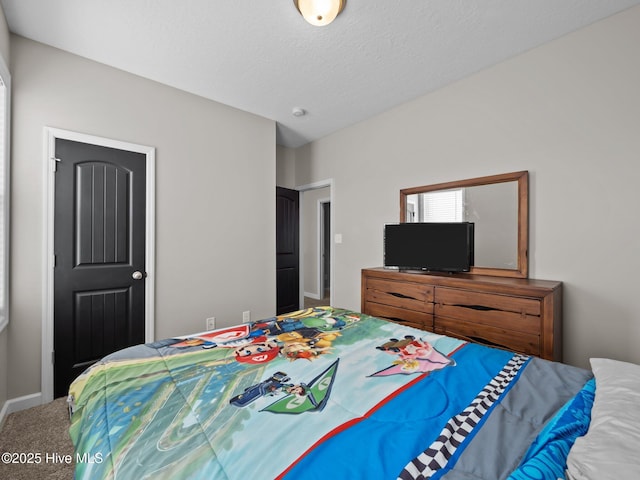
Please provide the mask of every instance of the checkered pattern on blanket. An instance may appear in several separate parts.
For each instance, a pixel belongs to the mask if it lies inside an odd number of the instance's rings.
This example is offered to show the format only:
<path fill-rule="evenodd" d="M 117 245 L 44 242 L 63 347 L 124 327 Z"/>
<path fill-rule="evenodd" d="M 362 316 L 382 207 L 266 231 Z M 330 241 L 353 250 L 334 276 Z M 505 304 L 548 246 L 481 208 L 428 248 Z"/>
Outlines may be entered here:
<path fill-rule="evenodd" d="M 496 376 L 487 384 L 470 404 L 460 413 L 450 419 L 438 437 L 427 449 L 408 464 L 397 478 L 404 480 L 419 480 L 428 479 L 439 470 L 445 467 L 458 448 L 478 424 L 482 418 L 499 398 L 517 374 L 520 369 L 529 357 L 524 355 L 515 354 Z"/>

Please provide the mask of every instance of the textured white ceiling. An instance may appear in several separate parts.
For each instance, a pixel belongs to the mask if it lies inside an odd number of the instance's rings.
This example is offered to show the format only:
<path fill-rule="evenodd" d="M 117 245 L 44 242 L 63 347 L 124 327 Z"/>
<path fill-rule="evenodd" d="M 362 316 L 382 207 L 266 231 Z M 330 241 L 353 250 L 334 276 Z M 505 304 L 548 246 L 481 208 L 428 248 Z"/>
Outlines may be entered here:
<path fill-rule="evenodd" d="M 290 0 L 0 0 L 11 32 L 278 122 L 277 143 L 293 148 L 302 145 L 446 85 L 496 63 L 637 4 L 640 0 L 348 0 L 344 12 L 328 27 L 313 27 L 304 21 Z M 292 116 L 293 107 L 303 108 L 308 114 L 301 117 Z"/>

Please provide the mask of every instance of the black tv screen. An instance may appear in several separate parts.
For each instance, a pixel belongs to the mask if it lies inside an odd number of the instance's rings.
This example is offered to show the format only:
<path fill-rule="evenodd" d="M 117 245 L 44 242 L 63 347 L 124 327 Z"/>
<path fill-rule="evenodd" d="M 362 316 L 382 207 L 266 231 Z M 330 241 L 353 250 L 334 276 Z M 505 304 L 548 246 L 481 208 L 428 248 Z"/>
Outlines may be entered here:
<path fill-rule="evenodd" d="M 405 269 L 414 269 L 431 271 L 460 272 L 469 271 L 473 264 L 474 224 L 469 221 L 459 223 L 402 223 L 385 225 L 384 236 L 384 266 Z"/>

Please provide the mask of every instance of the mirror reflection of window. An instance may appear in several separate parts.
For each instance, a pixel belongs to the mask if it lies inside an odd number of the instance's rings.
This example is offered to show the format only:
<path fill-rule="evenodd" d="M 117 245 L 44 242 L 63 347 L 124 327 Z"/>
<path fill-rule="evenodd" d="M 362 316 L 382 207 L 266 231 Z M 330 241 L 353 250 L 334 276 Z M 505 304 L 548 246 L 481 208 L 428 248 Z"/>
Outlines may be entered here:
<path fill-rule="evenodd" d="M 418 195 L 411 195 L 407 200 L 407 222 L 459 222 L 463 221 L 464 207 L 464 189 L 449 190 L 429 192 Z"/>
<path fill-rule="evenodd" d="M 517 267 L 518 201 L 518 187 L 516 182 L 506 182 L 478 186 L 431 191 L 407 196 L 406 222 L 457 222 L 468 221 L 475 223 L 475 266 L 513 269 Z"/>
<path fill-rule="evenodd" d="M 528 278 L 528 272 L 528 175 L 527 171 L 515 172 L 422 186 L 400 189 L 400 222 L 474 222 L 474 266 L 471 273 L 505 277 Z M 453 205 L 445 209 L 446 213 L 442 214 L 439 207 L 448 204 Z"/>

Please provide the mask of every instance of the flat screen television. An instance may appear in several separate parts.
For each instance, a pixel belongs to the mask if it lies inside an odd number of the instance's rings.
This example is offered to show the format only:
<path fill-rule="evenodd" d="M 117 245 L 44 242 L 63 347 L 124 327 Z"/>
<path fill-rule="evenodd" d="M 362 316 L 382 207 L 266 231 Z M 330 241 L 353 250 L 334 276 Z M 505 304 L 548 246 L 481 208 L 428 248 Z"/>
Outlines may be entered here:
<path fill-rule="evenodd" d="M 410 270 L 419 270 L 445 272 L 468 272 L 473 265 L 474 249 L 474 224 L 470 222 L 452 223 L 429 223 L 401 223 L 385 225 L 384 234 L 384 266 Z"/>

